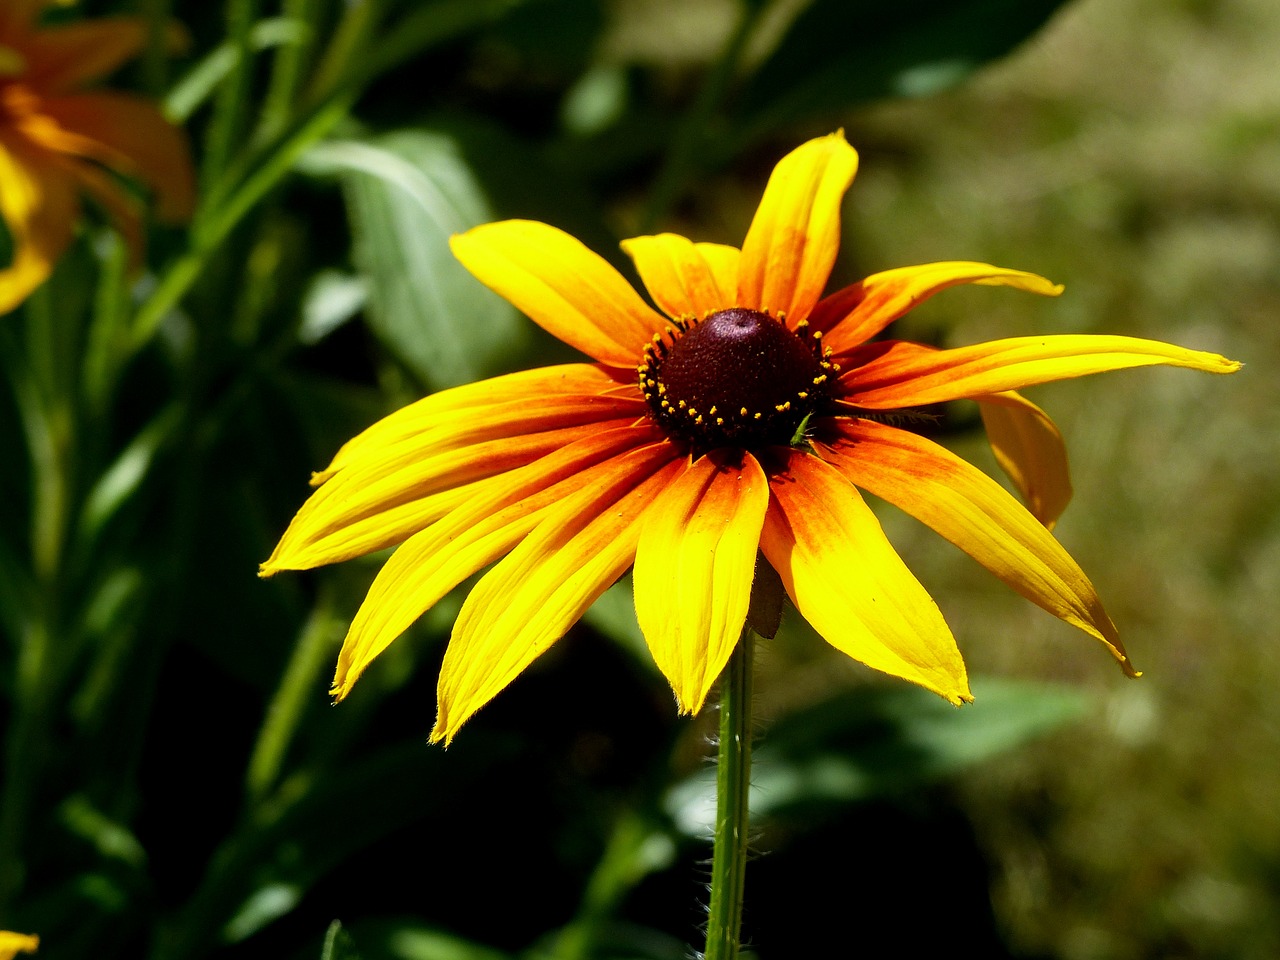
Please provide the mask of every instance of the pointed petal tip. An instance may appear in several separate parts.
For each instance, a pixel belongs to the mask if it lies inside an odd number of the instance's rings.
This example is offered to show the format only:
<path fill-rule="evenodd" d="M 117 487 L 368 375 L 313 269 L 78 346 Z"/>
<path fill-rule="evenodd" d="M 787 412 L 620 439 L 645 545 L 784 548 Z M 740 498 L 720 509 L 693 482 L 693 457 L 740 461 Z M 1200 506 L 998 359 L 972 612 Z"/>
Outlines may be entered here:
<path fill-rule="evenodd" d="M 263 579 L 267 579 L 275 575 L 281 568 L 270 561 L 267 561 L 260 564 L 257 573 L 258 578 Z"/>

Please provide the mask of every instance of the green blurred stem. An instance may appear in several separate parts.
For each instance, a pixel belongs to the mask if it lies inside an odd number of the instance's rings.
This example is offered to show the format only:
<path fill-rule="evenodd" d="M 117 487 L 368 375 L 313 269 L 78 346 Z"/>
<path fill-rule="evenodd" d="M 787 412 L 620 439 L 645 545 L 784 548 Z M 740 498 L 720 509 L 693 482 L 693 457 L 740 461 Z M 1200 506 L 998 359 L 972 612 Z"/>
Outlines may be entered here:
<path fill-rule="evenodd" d="M 717 808 L 705 960 L 736 960 L 739 953 L 745 870 L 749 830 L 748 804 L 751 760 L 751 732 L 752 668 L 755 634 L 750 625 L 745 625 L 722 679 L 717 776 Z"/>
<path fill-rule="evenodd" d="M 645 849 L 653 840 L 656 832 L 654 826 L 635 811 L 626 811 L 616 821 L 608 842 L 590 878 L 574 920 L 559 933 L 546 952 L 536 954 L 549 960 L 583 960 L 595 956 L 595 945 L 602 927 L 613 917 L 620 902 L 653 868 L 652 858 L 645 856 Z"/>
<path fill-rule="evenodd" d="M 259 130 L 261 136 L 268 138 L 285 127 L 293 113 L 294 107 L 318 32 L 319 4 L 316 0 L 284 0 L 282 12 L 285 18 L 299 25 L 301 29 L 300 39 L 295 43 L 282 44 L 276 51 L 272 66 L 272 72 Z"/>
<path fill-rule="evenodd" d="M 24 876 L 23 851 L 28 815 L 42 775 L 47 739 L 48 709 L 58 672 L 54 642 L 59 635 L 63 565 L 74 492 L 76 410 L 73 401 L 78 355 L 74 324 L 59 322 L 46 285 L 29 297 L 25 308 L 27 371 L 18 366 L 11 372 L 31 462 L 32 496 L 31 557 L 38 595 L 26 614 L 14 685 L 12 718 L 5 741 L 3 810 L 0 814 L 0 915 L 20 888 Z"/>
<path fill-rule="evenodd" d="M 651 199 L 641 226 L 641 233 L 651 232 L 657 224 L 666 218 L 672 208 L 682 198 L 690 180 L 700 172 L 703 156 L 714 148 L 709 129 L 737 70 L 743 53 L 756 25 L 763 5 L 757 2 L 745 2 L 742 7 L 738 22 L 688 112 L 680 122 L 652 187 Z"/>
<path fill-rule="evenodd" d="M 241 140 L 245 127 L 254 62 L 251 41 L 252 28 L 257 15 L 256 0 L 228 0 L 226 8 L 228 41 L 236 53 L 234 65 L 218 89 L 205 147 L 200 180 L 206 189 L 217 182 L 227 167 L 235 147 Z"/>
<path fill-rule="evenodd" d="M 148 23 L 147 44 L 141 64 L 144 87 L 151 96 L 159 98 L 166 92 L 168 84 L 168 68 L 170 39 L 169 26 L 171 15 L 171 0 L 141 0 L 141 9 Z"/>
<path fill-rule="evenodd" d="M 246 792 L 249 805 L 257 806 L 266 799 L 279 780 L 283 762 L 311 697 L 316 691 L 330 658 L 340 621 L 334 612 L 332 590 L 322 586 L 311 615 L 302 630 L 280 683 L 269 706 L 248 766 L 246 776 Z"/>
<path fill-rule="evenodd" d="M 265 195 L 282 180 L 302 153 L 326 134 L 347 114 L 354 94 L 329 101 L 306 116 L 263 153 L 249 173 L 192 228 L 190 250 L 170 265 L 149 298 L 142 304 L 134 321 L 130 345 L 133 351 L 140 349 L 152 338 L 169 311 L 173 309 L 201 275 L 209 259 L 231 232 Z"/>

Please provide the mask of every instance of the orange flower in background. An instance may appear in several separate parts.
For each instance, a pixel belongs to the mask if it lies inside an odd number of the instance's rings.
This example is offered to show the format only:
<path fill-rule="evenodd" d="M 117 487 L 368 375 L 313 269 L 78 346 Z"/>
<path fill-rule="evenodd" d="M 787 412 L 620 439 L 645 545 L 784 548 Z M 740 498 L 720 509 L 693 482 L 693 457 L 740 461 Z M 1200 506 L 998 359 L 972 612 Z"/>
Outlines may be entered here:
<path fill-rule="evenodd" d="M 87 194 L 100 205 L 128 243 L 135 262 L 141 259 L 142 217 L 140 201 L 117 179 L 118 175 L 141 181 L 154 193 L 158 218 L 174 221 L 188 218 L 194 205 L 193 174 L 186 141 L 151 102 L 125 93 L 80 89 L 111 72 L 143 50 L 149 29 L 144 19 L 127 17 L 109 18 L 41 28 L 37 22 L 44 0 L 5 0 L 0 9 L 0 208 L 11 239 L 12 261 L 0 274 L 0 313 L 12 310 L 46 279 L 70 243 L 80 216 L 80 194 Z"/>
<path fill-rule="evenodd" d="M 341 700 L 373 659 L 450 589 L 491 563 L 459 612 L 440 675 L 434 740 L 450 741 L 462 724 L 571 627 L 597 597 L 633 565 L 638 623 L 683 712 L 698 711 L 734 648 L 745 621 L 758 552 L 776 571 L 796 608 L 829 643 L 857 661 L 925 687 L 958 704 L 971 698 L 963 660 L 937 607 L 888 542 L 859 487 L 915 515 L 1030 600 L 1101 641 L 1129 674 L 1136 675 L 1090 581 L 1048 530 L 1071 496 L 1060 435 L 1045 413 L 1014 391 L 1032 384 L 1157 363 L 1228 374 L 1240 365 L 1222 357 L 1153 341 L 1113 336 L 1036 336 L 942 350 L 908 342 L 870 339 L 921 301 L 956 283 L 998 284 L 1054 297 L 1062 289 L 1037 275 L 973 262 L 935 263 L 886 271 L 822 298 L 837 253 L 841 201 L 856 172 L 857 154 L 838 134 L 806 142 L 776 166 L 741 250 L 665 234 L 623 242 L 659 313 L 600 257 L 555 227 L 523 220 L 483 225 L 453 239 L 454 252 L 473 274 L 553 334 L 595 360 L 523 372 L 437 393 L 384 418 L 341 448 L 260 572 L 309 568 L 400 545 L 379 573 L 345 640 L 331 692 Z M 1031 509 L 959 457 L 899 425 L 902 411 L 959 398 L 978 400 L 998 457 Z"/>

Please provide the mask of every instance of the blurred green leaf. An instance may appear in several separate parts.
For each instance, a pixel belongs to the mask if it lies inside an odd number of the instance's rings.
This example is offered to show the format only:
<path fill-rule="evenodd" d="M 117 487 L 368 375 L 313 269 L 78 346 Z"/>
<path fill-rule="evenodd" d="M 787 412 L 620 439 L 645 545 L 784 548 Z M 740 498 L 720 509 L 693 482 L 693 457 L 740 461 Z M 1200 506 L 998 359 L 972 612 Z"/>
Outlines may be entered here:
<path fill-rule="evenodd" d="M 426 131 L 408 129 L 369 141 L 335 141 L 315 147 L 307 156 L 304 168 L 314 173 L 336 173 L 343 177 L 354 239 L 354 259 L 369 283 L 369 320 L 378 337 L 426 386 L 437 389 L 479 379 L 500 369 L 501 360 L 522 337 L 527 327 L 508 303 L 479 284 L 454 258 L 448 246 L 449 236 L 493 219 L 485 193 L 451 137 Z"/>
<path fill-rule="evenodd" d="M 924 96 L 954 85 L 985 63 L 1004 55 L 1038 30 L 1061 5 L 1064 0 L 902 0 L 816 0 L 799 15 L 767 61 L 759 69 L 745 89 L 739 107 L 749 138 L 775 127 L 820 114 L 837 112 L 873 99 L 890 96 Z"/>
<path fill-rule="evenodd" d="M 335 920 L 327 929 L 321 956 L 321 960 L 361 960 L 360 954 L 355 948 L 354 943 L 339 921 Z"/>
<path fill-rule="evenodd" d="M 973 683 L 975 703 L 958 709 L 928 691 L 903 685 L 846 692 L 783 718 L 769 729 L 756 750 L 752 770 L 751 811 L 754 816 L 786 816 L 898 793 L 1007 751 L 1082 715 L 1090 702 L 1083 692 L 1064 686 L 1015 681 L 987 679 Z M 710 835 L 715 809 L 715 770 L 707 767 L 669 792 L 665 806 L 682 832 L 696 836 Z"/>
<path fill-rule="evenodd" d="M 390 960 L 510 960 L 510 955 L 428 926 L 410 921 L 386 921 L 360 925 L 361 941 L 369 944 L 373 956 Z"/>

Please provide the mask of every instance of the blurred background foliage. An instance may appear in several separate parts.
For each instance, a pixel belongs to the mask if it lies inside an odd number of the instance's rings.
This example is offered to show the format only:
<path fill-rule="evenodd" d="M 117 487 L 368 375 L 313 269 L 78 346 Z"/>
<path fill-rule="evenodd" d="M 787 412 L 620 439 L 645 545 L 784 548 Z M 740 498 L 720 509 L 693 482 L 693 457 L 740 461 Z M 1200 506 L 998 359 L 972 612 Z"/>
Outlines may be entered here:
<path fill-rule="evenodd" d="M 617 239 L 656 229 L 738 244 L 772 163 L 804 138 L 842 126 L 862 155 L 833 284 L 906 263 L 969 257 L 1034 270 L 1068 285 L 1063 299 L 1042 303 L 982 289 L 953 290 L 903 320 L 897 334 L 947 345 L 1040 331 L 1128 333 L 1221 352 L 1250 364 L 1231 383 L 1155 369 L 1045 387 L 1034 395 L 1062 425 L 1072 455 L 1077 498 L 1056 531 L 1092 576 L 1146 678 L 1130 684 L 1090 642 L 1009 592 L 912 520 L 884 511 L 889 536 L 942 605 L 977 676 L 978 703 L 962 712 L 849 664 L 795 621 L 759 653 L 758 857 L 750 866 L 745 926 L 760 958 L 814 956 L 891 931 L 900 954 L 971 944 L 978 955 L 1089 960 L 1280 955 L 1280 728 L 1278 451 L 1280 327 L 1280 16 L 1271 0 L 775 0 L 101 0 L 50 9 L 51 20 L 124 13 L 181 21 L 190 37 L 180 56 L 159 43 L 112 82 L 152 94 L 189 130 L 198 160 L 202 202 L 190 229 L 153 231 L 145 273 L 127 276 L 120 242 L 92 215 L 51 282 L 0 323 L 0 616 L 5 756 L 0 842 L 0 926 L 39 932 L 48 958 L 682 958 L 696 939 L 706 874 L 707 718 L 680 720 L 637 635 L 626 583 L 476 719 L 447 753 L 427 746 L 437 667 L 458 600 L 446 600 L 379 660 L 339 709 L 324 694 L 337 646 L 379 559 L 259 582 L 253 572 L 306 494 L 305 479 L 353 432 L 422 392 L 570 355 L 472 280 L 447 254 L 447 236 L 487 219 L 531 217 L 565 228 L 626 270 Z M 975 412 L 957 404 L 945 423 L 953 447 L 990 469 Z"/>

